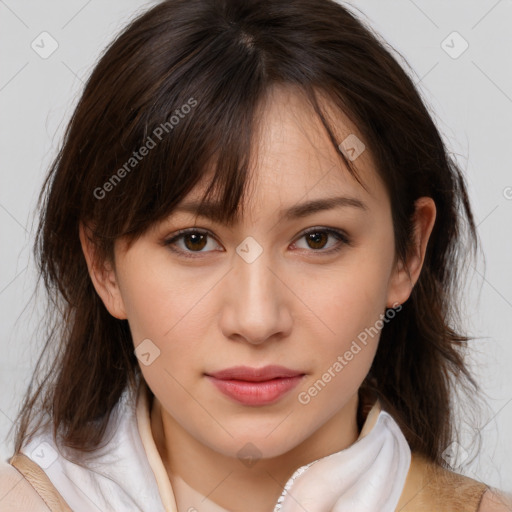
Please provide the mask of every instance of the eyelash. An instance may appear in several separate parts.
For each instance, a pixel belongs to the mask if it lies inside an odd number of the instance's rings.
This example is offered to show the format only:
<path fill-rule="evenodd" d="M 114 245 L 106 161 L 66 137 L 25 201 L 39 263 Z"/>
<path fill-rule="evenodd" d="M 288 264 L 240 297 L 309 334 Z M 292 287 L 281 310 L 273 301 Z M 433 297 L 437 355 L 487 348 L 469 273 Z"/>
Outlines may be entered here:
<path fill-rule="evenodd" d="M 340 243 L 328 250 L 316 250 L 312 249 L 311 252 L 316 253 L 320 256 L 333 254 L 338 252 L 345 246 L 350 246 L 352 243 L 349 237 L 344 232 L 330 228 L 320 227 L 315 227 L 301 233 L 296 240 L 298 240 L 312 233 L 318 233 L 320 232 L 327 233 L 334 236 Z M 162 245 L 168 246 L 170 250 L 183 256 L 189 258 L 200 258 L 201 251 L 185 251 L 172 247 L 178 240 L 189 234 L 197 234 L 211 236 L 214 240 L 215 238 L 209 231 L 195 228 L 191 228 L 178 231 L 170 238 L 164 240 Z"/>

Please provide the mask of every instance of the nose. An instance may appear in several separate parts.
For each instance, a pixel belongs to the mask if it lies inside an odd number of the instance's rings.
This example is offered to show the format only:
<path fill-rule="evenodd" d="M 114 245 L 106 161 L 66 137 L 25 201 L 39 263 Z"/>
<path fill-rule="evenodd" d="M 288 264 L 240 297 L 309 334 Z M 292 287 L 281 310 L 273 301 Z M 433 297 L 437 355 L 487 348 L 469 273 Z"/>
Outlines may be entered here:
<path fill-rule="evenodd" d="M 234 258 L 234 267 L 227 275 L 222 298 L 223 302 L 221 318 L 221 328 L 226 338 L 243 340 L 254 345 L 259 345 L 270 339 L 281 339 L 289 335 L 292 327 L 291 299 L 293 295 L 284 283 L 282 274 L 264 250 L 255 260 L 245 259 L 237 254 Z"/>

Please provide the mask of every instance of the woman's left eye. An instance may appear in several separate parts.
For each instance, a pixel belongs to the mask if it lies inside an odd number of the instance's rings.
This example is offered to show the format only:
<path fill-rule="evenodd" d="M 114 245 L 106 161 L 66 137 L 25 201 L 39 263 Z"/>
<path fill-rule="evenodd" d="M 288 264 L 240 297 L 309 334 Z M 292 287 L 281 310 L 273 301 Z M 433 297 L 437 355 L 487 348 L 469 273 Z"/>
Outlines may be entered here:
<path fill-rule="evenodd" d="M 304 239 L 307 245 L 306 249 L 310 249 L 321 254 L 328 254 L 339 251 L 345 245 L 351 245 L 350 239 L 344 232 L 329 228 L 313 228 L 301 234 L 297 240 Z M 208 231 L 196 229 L 186 229 L 178 232 L 169 239 L 162 242 L 174 252 L 181 254 L 187 257 L 195 257 L 194 253 L 199 253 L 210 252 L 202 249 L 208 246 L 208 239 L 216 240 Z M 325 250 L 325 248 L 330 237 L 336 239 L 337 243 Z M 297 246 L 297 241 L 292 245 Z"/>
<path fill-rule="evenodd" d="M 344 232 L 329 228 L 313 228 L 301 234 L 299 240 L 304 238 L 308 247 L 305 248 L 316 249 L 312 252 L 318 252 L 322 254 L 331 253 L 341 250 L 344 245 L 350 245 L 350 240 Z M 333 245 L 335 246 L 325 250 L 326 242 L 330 237 L 334 237 L 339 242 Z"/>

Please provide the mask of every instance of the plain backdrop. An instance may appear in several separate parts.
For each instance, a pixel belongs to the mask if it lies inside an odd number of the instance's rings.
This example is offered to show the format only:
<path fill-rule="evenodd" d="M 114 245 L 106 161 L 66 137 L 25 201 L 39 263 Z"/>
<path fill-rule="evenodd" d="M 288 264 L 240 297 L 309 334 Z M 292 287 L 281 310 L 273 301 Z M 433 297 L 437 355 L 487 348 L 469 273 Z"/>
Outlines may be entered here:
<path fill-rule="evenodd" d="M 512 491 L 512 203 L 512 176 L 510 154 L 512 143 L 512 0 L 497 0 L 428 0 L 354 0 L 352 4 L 375 30 L 404 57 L 411 66 L 409 70 L 433 114 L 439 128 L 466 175 L 485 260 L 478 261 L 471 267 L 463 308 L 463 320 L 471 336 L 471 367 L 485 394 L 487 408 L 475 427 L 482 433 L 483 442 L 480 453 L 470 464 L 459 466 L 461 472 L 507 491 Z M 0 0 L 0 361 L 0 455 L 4 460 L 12 454 L 12 437 L 6 437 L 41 348 L 42 338 L 35 332 L 47 307 L 41 299 L 31 299 L 36 279 L 32 250 L 36 216 L 35 207 L 37 195 L 50 162 L 55 156 L 65 127 L 85 81 L 102 50 L 131 18 L 156 2 L 137 0 Z M 458 457 L 462 460 L 475 447 L 462 445 Z M 467 425 L 460 421 L 462 431 Z"/>

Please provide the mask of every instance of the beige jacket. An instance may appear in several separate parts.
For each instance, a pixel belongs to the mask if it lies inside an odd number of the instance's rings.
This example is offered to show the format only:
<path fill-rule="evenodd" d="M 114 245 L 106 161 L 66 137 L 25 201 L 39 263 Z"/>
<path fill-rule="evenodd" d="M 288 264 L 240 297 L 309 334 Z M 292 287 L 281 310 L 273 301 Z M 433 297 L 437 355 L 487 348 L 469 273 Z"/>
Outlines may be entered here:
<path fill-rule="evenodd" d="M 512 497 L 498 491 L 472 479 L 434 465 L 422 456 L 412 452 L 410 466 L 396 512 L 512 512 Z M 70 510 L 60 495 L 56 492 L 42 498 L 16 468 L 4 461 L 0 461 L 0 512 L 49 512 Z M 138 429 L 148 460 L 153 461 L 152 467 L 156 480 L 161 482 L 160 494 L 169 494 L 168 476 L 155 446 L 150 424 L 150 405 L 144 392 L 145 388 L 141 386 L 136 409 Z M 53 487 L 45 472 L 27 457 L 22 455 L 17 457 L 20 462 L 28 464 L 27 473 L 29 480 L 36 483 L 35 487 L 40 487 L 39 482 L 51 489 Z M 377 403 L 368 416 L 360 435 L 372 428 L 377 420 L 381 404 Z M 176 509 L 174 499 L 164 500 L 170 512 Z"/>
<path fill-rule="evenodd" d="M 413 453 L 410 467 L 404 488 L 396 512 L 512 512 L 512 496 L 500 492 L 472 479 L 433 465 L 421 456 Z M 0 511 L 5 512 L 31 512 L 70 511 L 57 493 L 45 497 L 47 503 L 41 498 L 27 480 L 12 466 L 4 462 L 0 462 Z M 31 478 L 51 486 L 50 481 L 44 472 L 36 466 L 30 470 Z"/>

